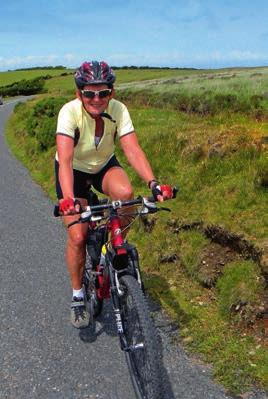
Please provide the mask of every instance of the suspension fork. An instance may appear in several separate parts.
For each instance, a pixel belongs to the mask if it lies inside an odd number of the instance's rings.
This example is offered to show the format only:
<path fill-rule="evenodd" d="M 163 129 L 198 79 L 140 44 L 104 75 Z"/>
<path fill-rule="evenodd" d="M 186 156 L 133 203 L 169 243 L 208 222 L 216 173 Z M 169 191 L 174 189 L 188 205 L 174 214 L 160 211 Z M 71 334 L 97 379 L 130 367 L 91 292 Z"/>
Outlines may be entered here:
<path fill-rule="evenodd" d="M 110 284 L 110 289 L 112 300 L 116 323 L 118 336 L 119 336 L 121 349 L 125 351 L 129 349 L 128 348 L 124 331 L 124 326 L 121 314 L 120 305 L 120 298 L 119 300 L 120 293 L 119 280 L 118 282 L 116 272 L 112 264 L 112 260 L 108 255 L 108 265 Z M 111 234 L 111 242 L 112 246 L 118 255 L 126 254 L 126 249 L 121 247 L 124 243 L 121 227 L 121 221 L 119 216 L 116 210 L 112 210 L 110 222 L 108 228 Z"/>
<path fill-rule="evenodd" d="M 124 327 L 120 308 L 120 302 L 118 288 L 116 282 L 116 277 L 115 273 L 116 273 L 112 266 L 111 260 L 108 257 L 108 263 L 106 267 L 108 267 L 110 284 L 110 288 L 111 296 L 113 307 L 118 336 L 119 336 L 121 350 L 122 350 L 126 351 L 128 347 L 127 344 L 124 331 Z"/>

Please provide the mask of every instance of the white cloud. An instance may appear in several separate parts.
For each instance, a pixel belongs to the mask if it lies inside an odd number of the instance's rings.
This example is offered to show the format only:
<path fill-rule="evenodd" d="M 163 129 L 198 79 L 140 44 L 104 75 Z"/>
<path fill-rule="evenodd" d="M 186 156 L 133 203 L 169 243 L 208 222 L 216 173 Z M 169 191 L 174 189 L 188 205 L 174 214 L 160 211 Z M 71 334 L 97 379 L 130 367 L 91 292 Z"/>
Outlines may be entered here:
<path fill-rule="evenodd" d="M 48 65 L 54 66 L 59 65 L 70 66 L 75 65 L 80 62 L 80 57 L 70 53 L 62 55 L 49 54 L 50 55 L 36 55 L 20 56 L 16 56 L 8 58 L 0 57 L 0 69 L 4 70 L 9 69 L 13 69 L 26 67 L 41 66 L 50 66 Z"/>
<path fill-rule="evenodd" d="M 15 56 L 10 58 L 6 58 L 0 57 L 0 68 L 13 68 L 27 66 L 49 65 L 54 64 L 58 57 L 55 55 L 39 56 L 29 55 L 24 57 L 20 56 Z"/>
<path fill-rule="evenodd" d="M 223 65 L 233 63 L 234 66 L 241 62 L 246 63 L 268 63 L 268 58 L 266 54 L 248 51 L 234 50 L 226 53 L 220 51 L 216 51 L 209 53 L 203 53 L 191 55 L 181 52 L 160 53 L 151 55 L 149 54 L 132 54 L 120 53 L 111 55 L 108 60 L 111 64 L 120 66 L 125 65 L 173 66 L 185 66 L 192 67 L 190 66 L 198 67 L 199 64 L 206 65 L 210 68 L 213 63 Z"/>
<path fill-rule="evenodd" d="M 64 60 L 69 64 L 74 62 L 78 62 L 77 61 L 79 57 L 78 56 L 71 53 L 67 53 L 69 54 L 65 54 L 63 57 Z"/>
<path fill-rule="evenodd" d="M 226 53 L 219 51 L 191 55 L 181 52 L 172 51 L 172 52 L 154 54 L 122 53 L 117 53 L 111 54 L 105 58 L 110 64 L 118 66 L 129 65 L 167 66 L 174 67 L 208 67 L 246 65 L 261 65 L 268 63 L 268 58 L 266 54 L 249 51 L 233 50 Z M 71 53 L 67 53 L 63 55 L 57 55 L 53 54 L 47 55 L 29 55 L 24 57 L 20 56 L 16 56 L 9 58 L 0 57 L 0 70 L 14 69 L 18 68 L 38 66 L 57 65 L 63 65 L 69 67 L 75 67 L 83 62 L 84 56 Z"/>
<path fill-rule="evenodd" d="M 197 59 L 202 59 L 204 62 L 204 59 L 208 59 L 218 61 L 223 61 L 221 62 L 233 60 L 236 61 L 263 61 L 267 60 L 267 55 L 265 54 L 257 53 L 249 51 L 246 51 L 234 50 L 229 52 L 224 54 L 224 53 L 218 51 L 213 53 L 209 55 L 202 55 L 201 57 L 197 57 Z"/>

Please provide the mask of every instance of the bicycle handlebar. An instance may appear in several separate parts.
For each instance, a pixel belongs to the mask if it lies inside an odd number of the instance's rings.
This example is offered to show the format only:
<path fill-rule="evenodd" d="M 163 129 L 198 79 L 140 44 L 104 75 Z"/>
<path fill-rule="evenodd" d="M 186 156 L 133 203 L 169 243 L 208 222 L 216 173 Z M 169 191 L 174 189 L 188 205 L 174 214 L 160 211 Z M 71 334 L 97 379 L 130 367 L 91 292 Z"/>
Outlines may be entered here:
<path fill-rule="evenodd" d="M 149 209 L 152 213 L 157 211 L 157 208 L 155 204 L 158 201 L 151 197 L 142 197 L 140 196 L 132 200 L 125 201 L 117 200 L 109 202 L 107 199 L 101 200 L 102 203 L 98 205 L 88 206 L 82 209 L 81 212 L 74 214 L 81 214 L 85 212 L 92 215 L 101 211 L 111 209 L 119 209 L 123 207 L 131 206 L 136 205 L 145 205 L 145 207 Z M 59 210 L 59 205 L 55 205 L 54 210 L 54 216 L 57 217 L 62 216 Z M 172 199 L 176 197 L 178 191 L 177 187 L 173 187 L 173 195 Z M 162 208 L 163 210 L 166 208 Z"/>

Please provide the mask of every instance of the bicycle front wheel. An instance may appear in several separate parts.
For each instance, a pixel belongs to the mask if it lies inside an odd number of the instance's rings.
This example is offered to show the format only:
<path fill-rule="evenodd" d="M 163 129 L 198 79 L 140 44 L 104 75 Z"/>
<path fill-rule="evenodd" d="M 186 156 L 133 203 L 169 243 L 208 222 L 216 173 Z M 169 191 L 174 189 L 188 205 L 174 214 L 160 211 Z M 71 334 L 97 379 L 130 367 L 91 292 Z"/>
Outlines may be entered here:
<path fill-rule="evenodd" d="M 160 361 L 157 348 L 158 348 L 156 337 L 156 333 L 144 295 L 136 279 L 128 274 L 120 278 L 120 285 L 124 293 L 121 299 L 121 308 L 124 331 L 128 347 L 128 351 L 125 352 L 128 366 L 135 391 L 139 399 L 159 399 L 162 397 L 161 392 L 161 374 Z"/>

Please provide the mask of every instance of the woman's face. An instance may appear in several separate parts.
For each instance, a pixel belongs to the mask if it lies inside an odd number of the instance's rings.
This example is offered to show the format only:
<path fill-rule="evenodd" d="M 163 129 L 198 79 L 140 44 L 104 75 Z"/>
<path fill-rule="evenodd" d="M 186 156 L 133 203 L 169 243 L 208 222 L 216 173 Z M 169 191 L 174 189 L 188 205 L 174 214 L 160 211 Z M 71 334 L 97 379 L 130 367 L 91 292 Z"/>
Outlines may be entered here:
<path fill-rule="evenodd" d="M 108 88 L 108 86 L 104 84 L 98 84 L 94 85 L 88 85 L 84 86 L 83 90 L 77 91 L 77 95 L 82 102 L 84 107 L 88 113 L 95 117 L 101 114 L 107 107 L 110 100 L 113 96 L 113 90 Z"/>

